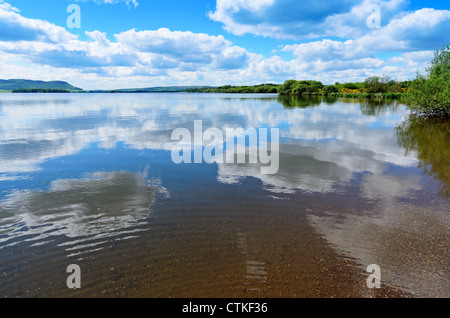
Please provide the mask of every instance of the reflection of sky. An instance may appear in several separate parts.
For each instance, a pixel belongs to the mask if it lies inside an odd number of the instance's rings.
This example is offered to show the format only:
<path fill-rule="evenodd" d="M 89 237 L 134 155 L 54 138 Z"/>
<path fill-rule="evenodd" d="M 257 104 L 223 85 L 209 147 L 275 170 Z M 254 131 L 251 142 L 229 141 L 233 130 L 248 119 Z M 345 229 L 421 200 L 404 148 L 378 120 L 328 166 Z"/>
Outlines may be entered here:
<path fill-rule="evenodd" d="M 50 233 L 75 237 L 90 235 L 97 239 L 115 235 L 115 231 L 125 229 L 147 217 L 149 209 L 154 201 L 156 193 L 164 192 L 157 180 L 150 180 L 146 178 L 146 171 L 135 174 L 127 172 L 98 172 L 85 175 L 77 179 L 58 179 L 51 181 L 47 189 L 43 190 L 19 190 L 8 196 L 0 204 L 0 243 L 8 243 L 12 245 L 18 241 L 13 238 L 26 234 L 27 241 L 39 241 Z"/>
<path fill-rule="evenodd" d="M 264 189 L 274 192 L 293 193 L 298 190 L 310 193 L 333 193 L 354 182 L 358 183 L 357 196 L 363 200 L 382 202 L 376 218 L 348 213 L 344 215 L 330 211 L 326 218 L 314 215 L 308 217 L 312 226 L 330 242 L 363 264 L 376 262 L 370 246 L 354 243 L 364 239 L 373 223 L 384 227 L 402 225 L 396 213 L 399 208 L 397 200 L 425 188 L 414 154 L 406 155 L 398 145 L 394 129 L 403 118 L 405 107 L 392 105 L 373 115 L 365 115 L 362 110 L 365 106 L 355 102 L 349 103 L 321 104 L 315 107 L 284 109 L 273 96 L 262 99 L 251 96 L 204 94 L 40 94 L 1 94 L 0 99 L 0 244 L 11 245 L 22 235 L 35 244 L 45 243 L 45 232 L 75 237 L 90 236 L 99 240 L 107 239 L 119 232 L 133 234 L 139 221 L 146 218 L 158 198 L 157 194 L 176 200 L 195 189 L 196 183 L 236 184 L 250 176 L 262 181 Z M 194 120 L 203 120 L 203 130 L 214 126 L 225 132 L 225 128 L 280 128 L 280 168 L 276 175 L 261 175 L 259 164 L 175 165 L 171 160 L 170 152 L 177 141 L 170 141 L 172 131 L 177 128 L 186 128 L 193 132 Z"/>
<path fill-rule="evenodd" d="M 129 94 L 9 95 L 3 94 L 0 101 L 0 180 L 3 184 L 0 193 L 6 194 L 15 189 L 38 188 L 58 178 L 78 178 L 84 172 L 107 171 L 127 171 L 136 172 L 136 165 L 152 164 L 155 156 L 161 156 L 170 162 L 170 152 L 177 141 L 171 141 L 171 133 L 176 128 L 187 128 L 193 133 L 194 120 L 203 120 L 203 130 L 212 127 L 220 128 L 225 133 L 225 128 L 279 128 L 281 140 L 280 151 L 280 169 L 276 175 L 261 175 L 259 165 L 218 164 L 217 181 L 227 183 L 235 183 L 249 176 L 261 179 L 269 190 L 291 192 L 299 189 L 310 192 L 331 192 L 335 185 L 350 182 L 354 173 L 383 174 L 387 165 L 406 167 L 414 166 L 417 161 L 413 155 L 405 156 L 404 151 L 398 147 L 393 128 L 402 120 L 403 107 L 390 104 L 376 115 L 365 115 L 361 110 L 368 106 L 355 102 L 349 103 L 321 104 L 317 107 L 284 109 L 274 96 L 227 95 L 205 94 Z M 139 156 L 146 158 L 141 163 Z M 66 175 L 78 169 L 77 173 Z"/>
<path fill-rule="evenodd" d="M 422 186 L 419 175 L 406 175 L 401 178 L 397 175 L 376 175 L 370 174 L 363 177 L 360 195 L 362 199 L 374 200 L 379 202 L 375 211 L 359 211 L 351 208 L 344 211 L 335 210 L 330 208 L 322 215 L 312 214 L 308 215 L 308 220 L 318 233 L 324 237 L 330 244 L 342 254 L 346 255 L 358 263 L 364 272 L 369 264 L 376 264 L 380 266 L 382 273 L 382 284 L 396 287 L 408 292 L 413 292 L 419 297 L 449 297 L 449 290 L 448 259 L 446 255 L 445 248 L 449 233 L 450 219 L 448 215 L 448 204 L 437 203 L 427 200 L 426 206 L 420 206 L 403 202 L 397 199 L 407 197 L 411 192 L 422 190 Z"/>
<path fill-rule="evenodd" d="M 262 98 L 234 95 L 172 94 L 85 94 L 73 95 L 2 95 L 0 104 L 0 180 L 16 182 L 21 179 L 30 179 L 35 173 L 54 170 L 59 164 L 45 165 L 49 160 L 71 156 L 75 161 L 88 160 L 85 169 L 92 172 L 98 154 L 87 159 L 77 158 L 82 150 L 89 150 L 95 143 L 104 153 L 116 148 L 118 143 L 124 144 L 124 149 L 171 151 L 176 142 L 170 140 L 172 131 L 179 127 L 188 128 L 192 133 L 194 120 L 202 120 L 204 130 L 210 127 L 224 128 L 279 128 L 281 140 L 280 169 L 276 175 L 262 176 L 259 167 L 252 165 L 220 165 L 218 172 L 218 181 L 236 182 L 249 175 L 260 179 L 270 186 L 288 191 L 297 190 L 329 192 L 336 182 L 349 181 L 354 172 L 382 173 L 387 163 L 402 166 L 410 166 L 416 163 L 414 155 L 406 156 L 397 145 L 393 128 L 402 118 L 403 107 L 388 107 L 376 116 L 362 115 L 360 103 L 350 103 L 322 104 L 316 107 L 284 109 L 272 95 Z M 83 156 L 90 155 L 85 151 Z"/>
<path fill-rule="evenodd" d="M 0 180 L 14 179 L 25 177 L 42 169 L 42 164 L 48 159 L 78 154 L 83 149 L 89 148 L 92 143 L 97 143 L 106 150 L 114 148 L 119 141 L 129 148 L 138 149 L 171 150 L 174 143 L 170 139 L 171 132 L 178 127 L 185 127 L 192 130 L 194 120 L 203 120 L 203 128 L 214 127 L 220 128 L 279 127 L 283 144 L 296 144 L 299 148 L 290 150 L 304 156 L 306 151 L 311 159 L 332 163 L 352 171 L 359 171 L 360 162 L 368 159 L 369 172 L 379 173 L 384 162 L 404 166 L 414 165 L 416 160 L 413 156 L 405 157 L 403 151 L 397 147 L 392 129 L 401 118 L 400 111 L 390 110 L 377 117 L 362 115 L 359 103 L 324 105 L 303 109 L 285 109 L 272 98 L 261 99 L 233 97 L 223 98 L 213 95 L 160 94 L 154 95 L 141 94 L 137 95 L 80 95 L 63 96 L 29 95 L 5 95 L 0 98 Z"/>
<path fill-rule="evenodd" d="M 152 206 L 161 198 L 178 200 L 185 193 L 186 187 L 194 187 L 188 182 L 215 182 L 213 165 L 194 165 L 184 166 L 172 164 L 169 152 L 162 150 L 152 150 L 130 149 L 120 141 L 114 148 L 105 150 L 98 143 L 94 143 L 76 154 L 48 159 L 40 165 L 40 169 L 25 179 L 4 181 L 0 183 L 0 251 L 3 246 L 12 246 L 20 242 L 20 236 L 35 245 L 46 243 L 51 235 L 64 235 L 70 238 L 80 238 L 73 242 L 77 246 L 83 242 L 103 242 L 125 234 L 132 238 L 139 230 L 138 225 L 145 223 L 152 210 Z M 183 179 L 180 183 L 180 174 Z"/>

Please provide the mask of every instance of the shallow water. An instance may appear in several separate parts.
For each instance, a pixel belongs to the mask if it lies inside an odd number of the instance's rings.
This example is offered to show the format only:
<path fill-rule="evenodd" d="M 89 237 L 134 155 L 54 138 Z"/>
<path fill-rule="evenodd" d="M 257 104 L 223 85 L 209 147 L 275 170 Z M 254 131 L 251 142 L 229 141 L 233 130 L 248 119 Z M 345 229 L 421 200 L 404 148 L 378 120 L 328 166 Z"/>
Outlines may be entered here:
<path fill-rule="evenodd" d="M 272 95 L 181 94 L 0 94 L 0 297 L 70 297 L 74 296 L 145 297 L 450 297 L 448 248 L 449 226 L 449 128 L 445 123 L 407 121 L 407 109 L 395 101 L 379 102 L 355 99 L 283 98 Z M 170 154 L 177 141 L 170 140 L 173 129 L 180 128 L 193 130 L 194 120 L 202 120 L 204 128 L 280 128 L 279 169 L 275 175 L 261 175 L 261 164 L 174 164 Z M 382 289 L 368 289 L 366 267 L 372 264 L 380 265 Z M 68 264 L 80 265 L 82 289 L 67 289 Z"/>

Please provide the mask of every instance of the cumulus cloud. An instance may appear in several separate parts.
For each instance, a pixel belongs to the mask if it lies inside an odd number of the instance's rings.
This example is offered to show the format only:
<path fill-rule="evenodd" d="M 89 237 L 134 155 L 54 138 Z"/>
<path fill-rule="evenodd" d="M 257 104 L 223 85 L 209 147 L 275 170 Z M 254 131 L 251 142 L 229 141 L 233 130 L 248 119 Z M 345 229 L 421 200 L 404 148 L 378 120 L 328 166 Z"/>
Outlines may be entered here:
<path fill-rule="evenodd" d="M 365 72 L 364 76 L 373 74 L 375 69 L 381 69 L 380 73 L 395 74 L 399 77 L 412 77 L 418 71 L 423 71 L 426 65 L 432 56 L 432 48 L 440 47 L 445 44 L 445 37 L 441 37 L 450 26 L 450 11 L 445 10 L 423 9 L 391 20 L 385 27 L 371 31 L 365 35 L 356 39 L 341 41 L 326 39 L 306 43 L 287 45 L 281 49 L 285 52 L 291 52 L 295 57 L 296 65 L 304 65 L 308 67 L 302 71 L 308 70 L 313 73 L 326 71 L 367 69 L 372 71 Z M 378 53 L 403 52 L 403 54 L 391 59 L 383 60 L 377 57 Z M 404 66 L 400 68 L 398 63 Z"/>
<path fill-rule="evenodd" d="M 218 54 L 225 48 L 231 46 L 231 42 L 225 40 L 223 36 L 210 36 L 209 34 L 175 31 L 171 31 L 165 27 L 154 31 L 149 30 L 145 31 L 137 31 L 134 29 L 115 35 L 116 39 L 121 43 L 127 46 L 135 49 L 143 53 L 153 53 L 170 56 L 171 57 L 181 59 L 185 62 L 206 63 L 211 63 L 213 55 Z"/>
<path fill-rule="evenodd" d="M 19 12 L 19 9 L 16 8 L 12 6 L 8 3 L 3 1 L 4 0 L 0 0 L 0 9 L 6 11 L 12 11 Z"/>
<path fill-rule="evenodd" d="M 76 37 L 63 28 L 43 20 L 35 19 L 28 19 L 21 16 L 16 9 L 7 3 L 4 2 L 0 2 L 0 41 L 11 41 L 15 42 L 20 41 L 40 41 L 54 43 L 66 42 L 66 41 L 75 39 Z"/>
<path fill-rule="evenodd" d="M 201 69 L 210 70 L 231 70 L 244 67 L 249 57 L 248 52 L 243 48 L 235 46 L 221 35 L 214 36 L 203 33 L 194 33 L 187 31 L 172 31 L 166 28 L 154 30 L 137 31 L 133 29 L 115 35 L 116 41 L 109 41 L 105 33 L 97 30 L 84 32 L 88 37 L 88 41 L 83 41 L 63 28 L 45 21 L 25 18 L 7 6 L 2 6 L 0 10 L 0 49 L 3 54 L 12 54 L 25 60 L 41 65 L 46 65 L 57 68 L 73 68 L 78 69 L 82 72 L 91 72 L 104 75 L 144 75 L 152 76 L 165 74 L 165 69 L 177 69 L 182 72 L 195 72 Z M 120 69 L 128 66 L 128 70 Z"/>
<path fill-rule="evenodd" d="M 388 21 L 398 10 L 404 6 L 406 1 L 402 0 L 366 0 L 357 2 L 350 0 L 316 1 L 296 0 L 269 0 L 261 1 L 255 0 L 251 1 L 235 0 L 217 0 L 216 10 L 209 13 L 209 17 L 215 21 L 223 23 L 226 30 L 236 35 L 242 35 L 248 33 L 282 39 L 292 39 L 311 38 L 323 36 L 336 36 L 343 37 L 367 31 L 367 18 L 371 15 L 368 11 L 369 6 L 374 4 L 379 6 L 383 13 L 383 21 Z"/>
<path fill-rule="evenodd" d="M 379 8 L 380 16 L 380 27 L 383 28 L 395 17 L 399 17 L 406 14 L 401 10 L 405 8 L 409 1 L 403 0 L 362 0 L 364 1 L 354 2 L 354 5 L 349 12 L 340 14 L 333 14 L 327 17 L 324 24 L 320 25 L 324 36 L 337 36 L 343 38 L 350 38 L 354 39 L 363 36 L 372 30 L 368 25 L 368 19 L 371 19 L 371 16 L 375 7 Z"/>
<path fill-rule="evenodd" d="M 26 18 L 16 8 L 0 0 L 0 69 L 4 77 L 16 78 L 18 70 L 29 68 L 28 74 L 39 80 L 39 73 L 33 70 L 45 70 L 41 78 L 51 74 L 61 74 L 57 79 L 75 79 L 74 84 L 86 88 L 124 88 L 136 85 L 186 84 L 195 85 L 254 84 L 265 82 L 282 82 L 288 78 L 319 80 L 326 83 L 364 80 L 368 76 L 386 74 L 401 79 L 407 79 L 415 76 L 416 71 L 423 72 L 431 56 L 432 51 L 444 44 L 446 31 L 450 28 L 450 10 L 423 9 L 412 12 L 401 12 L 406 2 L 401 0 L 348 1 L 332 1 L 328 3 L 281 0 L 248 1 L 238 0 L 218 0 L 216 10 L 209 14 L 210 18 L 224 23 L 226 29 L 235 34 L 249 33 L 277 38 L 297 38 L 339 35 L 344 38 L 321 38 L 308 42 L 285 45 L 280 48 L 281 56 L 275 50 L 270 57 L 248 51 L 245 47 L 237 46 L 223 36 L 161 28 L 153 30 L 128 30 L 109 36 L 101 30 L 90 30 L 85 32 L 87 39 L 83 40 L 62 27 L 43 20 Z M 368 15 L 367 6 L 372 3 L 378 4 L 382 11 L 382 23 L 380 29 L 369 29 L 365 23 Z M 119 3 L 111 0 L 102 3 Z"/>
<path fill-rule="evenodd" d="M 307 36 L 315 33 L 317 24 L 322 23 L 331 12 L 343 12 L 351 8 L 352 1 L 332 1 L 322 2 L 279 0 L 278 1 L 272 0 L 261 1 L 255 0 L 250 1 L 236 0 L 218 0 L 215 11 L 209 13 L 209 17 L 215 21 L 224 23 L 224 28 L 231 33 L 238 35 L 242 35 L 248 33 L 279 38 L 296 38 L 299 36 Z"/>

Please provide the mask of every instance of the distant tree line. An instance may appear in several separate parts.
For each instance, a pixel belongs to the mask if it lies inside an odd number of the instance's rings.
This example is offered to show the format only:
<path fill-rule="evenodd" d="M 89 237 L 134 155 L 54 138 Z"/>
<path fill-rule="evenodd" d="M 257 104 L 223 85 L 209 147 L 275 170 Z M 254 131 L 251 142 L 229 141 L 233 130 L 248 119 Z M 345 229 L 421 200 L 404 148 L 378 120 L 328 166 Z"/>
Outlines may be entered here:
<path fill-rule="evenodd" d="M 400 82 L 393 80 L 386 76 L 380 77 L 374 76 L 368 78 L 363 82 L 351 82 L 342 84 L 338 82 L 331 85 L 325 85 L 319 81 L 309 80 L 288 80 L 278 87 L 278 93 L 281 95 L 325 95 L 347 97 L 369 97 L 377 95 L 381 97 L 393 98 L 397 98 L 407 91 L 409 86 L 411 85 L 411 81 L 406 81 Z"/>
<path fill-rule="evenodd" d="M 278 91 L 279 95 L 317 95 L 341 97 L 386 98 L 400 99 L 403 103 L 407 104 L 415 115 L 437 117 L 450 117 L 450 46 L 446 45 L 441 49 L 436 51 L 434 57 L 431 61 L 426 75 L 422 75 L 418 74 L 414 80 L 404 81 L 396 81 L 386 76 L 373 76 L 368 78 L 363 82 L 353 82 L 341 84 L 337 82 L 333 85 L 325 85 L 320 82 L 312 80 L 288 80 L 278 87 Z"/>
<path fill-rule="evenodd" d="M 70 93 L 71 91 L 63 89 L 50 89 L 32 88 L 23 88 L 21 89 L 15 89 L 11 91 L 14 93 Z"/>
<path fill-rule="evenodd" d="M 363 82 L 337 83 L 330 85 L 324 85 L 322 82 L 313 80 L 301 80 L 299 81 L 292 79 L 285 81 L 282 85 L 269 83 L 250 86 L 236 86 L 228 85 L 216 87 L 196 88 L 190 88 L 185 90 L 185 92 L 192 93 L 233 93 L 240 94 L 263 93 L 277 93 L 280 95 L 327 95 L 339 97 L 368 97 L 397 98 L 401 97 L 403 93 L 407 92 L 409 86 L 411 85 L 412 81 L 406 81 L 400 82 L 393 80 L 386 76 L 380 77 L 373 76 L 367 79 Z"/>
<path fill-rule="evenodd" d="M 259 93 L 277 93 L 279 85 L 277 84 L 268 83 L 264 84 L 250 86 L 237 86 L 227 85 L 218 87 L 208 88 L 196 88 L 186 89 L 185 92 L 192 93 L 234 93 L 238 94 Z"/>

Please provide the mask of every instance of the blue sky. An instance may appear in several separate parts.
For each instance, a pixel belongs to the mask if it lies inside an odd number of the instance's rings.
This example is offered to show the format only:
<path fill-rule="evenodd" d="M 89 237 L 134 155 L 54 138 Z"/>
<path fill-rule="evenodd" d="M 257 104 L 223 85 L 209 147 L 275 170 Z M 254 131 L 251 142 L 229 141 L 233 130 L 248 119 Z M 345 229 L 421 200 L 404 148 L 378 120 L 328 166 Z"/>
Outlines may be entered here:
<path fill-rule="evenodd" d="M 144 87 L 168 85 L 204 85 L 280 83 L 287 79 L 313 79 L 328 83 L 364 80 L 367 76 L 384 75 L 401 80 L 413 78 L 417 71 L 423 72 L 433 55 L 433 51 L 449 43 L 450 17 L 450 1 L 358 0 L 305 1 L 301 0 L 33 0 L 0 0 L 0 79 L 19 78 L 67 81 L 84 89 Z M 69 4 L 77 4 L 80 8 L 81 28 L 69 28 L 67 23 Z M 379 27 L 370 23 L 378 17 L 380 21 Z"/>

